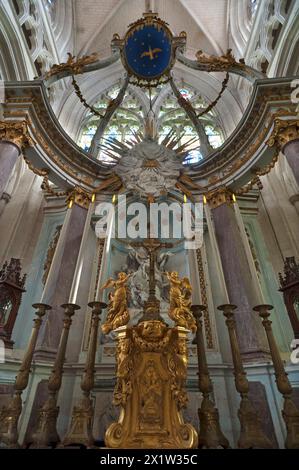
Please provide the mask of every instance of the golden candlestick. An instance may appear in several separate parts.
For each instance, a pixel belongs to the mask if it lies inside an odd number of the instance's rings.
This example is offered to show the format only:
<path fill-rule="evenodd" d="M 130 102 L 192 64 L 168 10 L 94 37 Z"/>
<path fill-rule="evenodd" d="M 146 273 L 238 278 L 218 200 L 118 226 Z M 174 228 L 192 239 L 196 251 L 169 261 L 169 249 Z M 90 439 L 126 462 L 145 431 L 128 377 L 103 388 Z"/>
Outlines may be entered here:
<path fill-rule="evenodd" d="M 94 438 L 92 434 L 92 428 L 94 413 L 94 409 L 90 394 L 94 386 L 94 369 L 97 346 L 100 317 L 102 310 L 108 306 L 104 303 L 95 301 L 88 304 L 88 306 L 92 308 L 92 315 L 89 340 L 85 368 L 81 383 L 81 388 L 83 396 L 79 405 L 74 407 L 73 410 L 70 428 L 61 445 L 62 448 L 70 445 L 83 445 L 89 448 L 94 446 Z"/>
<path fill-rule="evenodd" d="M 199 448 L 219 448 L 217 447 L 229 448 L 229 442 L 222 432 L 220 427 L 219 418 L 219 412 L 210 399 L 210 395 L 213 391 L 213 386 L 210 377 L 207 364 L 202 327 L 202 312 L 206 310 L 206 306 L 200 305 L 192 305 L 192 313 L 196 320 L 197 328 L 195 339 L 196 339 L 198 360 L 198 369 L 199 389 L 203 396 L 203 398 L 200 409 L 198 409 L 198 414 L 200 423 L 199 442 Z"/>
<path fill-rule="evenodd" d="M 39 412 L 39 416 L 36 430 L 33 434 L 32 438 L 33 438 L 31 446 L 37 448 L 41 448 L 51 446 L 55 446 L 60 440 L 59 436 L 56 429 L 56 424 L 59 411 L 57 404 L 58 393 L 60 389 L 62 381 L 63 366 L 65 359 L 66 350 L 69 332 L 72 322 L 72 317 L 76 310 L 80 309 L 79 305 L 68 303 L 61 306 L 64 310 L 64 316 L 63 327 L 58 348 L 56 357 L 53 368 L 48 381 L 48 398 Z"/>
<path fill-rule="evenodd" d="M 286 449 L 299 449 L 299 411 L 292 399 L 292 394 L 293 390 L 286 373 L 284 367 L 273 333 L 271 325 L 273 323 L 269 320 L 270 314 L 269 310 L 273 310 L 273 306 L 269 305 L 260 305 L 253 308 L 253 310 L 257 312 L 261 318 L 267 337 L 274 367 L 277 387 L 279 391 L 283 396 L 284 400 L 284 404 L 282 412 L 282 415 L 286 425 L 287 434 L 285 444 Z"/>
<path fill-rule="evenodd" d="M 39 331 L 42 322 L 42 318 L 51 307 L 45 304 L 37 303 L 32 306 L 37 309 L 37 318 L 34 319 L 34 324 L 27 349 L 22 361 L 21 366 L 17 375 L 14 387 L 14 395 L 9 404 L 3 407 L 0 414 L 0 441 L 7 445 L 10 448 L 14 448 L 19 447 L 18 440 L 18 423 L 22 410 L 22 401 L 21 396 L 28 384 L 29 377 L 32 360 L 35 349 Z"/>
<path fill-rule="evenodd" d="M 247 375 L 243 366 L 243 363 L 236 332 L 236 327 L 233 310 L 237 309 L 236 305 L 226 304 L 218 307 L 218 310 L 221 310 L 226 318 L 226 324 L 228 328 L 231 349 L 234 368 L 235 384 L 237 390 L 241 397 L 241 400 L 238 412 L 238 416 L 241 428 L 238 443 L 238 448 L 273 448 L 273 444 L 271 442 L 262 430 L 260 421 L 257 413 L 248 397 L 249 389 L 249 383 L 247 379 Z"/>

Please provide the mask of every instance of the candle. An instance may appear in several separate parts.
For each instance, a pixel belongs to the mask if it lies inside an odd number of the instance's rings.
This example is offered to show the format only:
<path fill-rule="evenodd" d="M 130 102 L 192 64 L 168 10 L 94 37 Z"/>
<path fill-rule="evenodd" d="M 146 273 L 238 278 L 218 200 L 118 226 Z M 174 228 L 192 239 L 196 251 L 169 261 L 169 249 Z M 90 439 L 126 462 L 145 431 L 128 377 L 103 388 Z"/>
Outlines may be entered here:
<path fill-rule="evenodd" d="M 52 300 L 53 295 L 61 264 L 64 249 L 70 222 L 72 208 L 68 208 L 66 214 L 56 247 L 52 260 L 48 275 L 45 284 L 40 303 L 50 304 Z"/>
<path fill-rule="evenodd" d="M 230 303 L 223 271 L 221 259 L 220 255 L 217 241 L 211 216 L 211 212 L 208 204 L 205 204 L 204 207 L 211 243 L 212 248 L 216 263 L 217 267 L 217 271 L 219 276 L 221 295 L 223 299 L 223 303 Z"/>
<path fill-rule="evenodd" d="M 69 296 L 69 303 L 76 304 L 79 286 L 83 267 L 87 244 L 90 227 L 91 218 L 94 212 L 95 202 L 95 198 L 93 197 L 88 209 L 85 222 L 83 233 L 80 246 L 79 252 L 75 269 L 72 283 Z"/>

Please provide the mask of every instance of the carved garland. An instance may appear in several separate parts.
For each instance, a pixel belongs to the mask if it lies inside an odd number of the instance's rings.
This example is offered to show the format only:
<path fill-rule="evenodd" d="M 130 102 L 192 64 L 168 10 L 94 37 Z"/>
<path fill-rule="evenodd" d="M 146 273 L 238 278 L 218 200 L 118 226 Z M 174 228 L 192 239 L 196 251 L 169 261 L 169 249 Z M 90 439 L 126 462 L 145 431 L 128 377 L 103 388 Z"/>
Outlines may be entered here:
<path fill-rule="evenodd" d="M 220 91 L 216 99 L 207 106 L 204 110 L 197 114 L 198 119 L 200 117 L 201 117 L 206 114 L 214 108 L 220 99 L 222 95 L 226 89 L 228 84 L 229 78 L 229 72 L 227 72 L 225 77 L 222 83 L 222 86 Z"/>
<path fill-rule="evenodd" d="M 56 197 L 62 197 L 67 195 L 68 193 L 68 191 L 55 191 L 50 185 L 49 181 L 48 176 L 45 176 L 42 183 L 41 188 L 46 192 Z"/>
<path fill-rule="evenodd" d="M 247 184 L 235 191 L 236 196 L 237 195 L 241 195 L 246 193 L 251 190 L 256 184 L 258 188 L 261 191 L 263 188 L 262 182 L 260 180 L 260 176 L 264 176 L 264 175 L 268 174 L 275 165 L 278 160 L 279 152 L 278 148 L 271 162 L 267 165 L 261 169 L 257 169 L 253 170 L 254 175 L 255 174 L 254 178 L 247 183 Z"/>
<path fill-rule="evenodd" d="M 23 158 L 29 169 L 35 174 L 39 176 L 44 176 L 42 177 L 47 178 L 49 173 L 49 170 L 45 168 L 39 169 L 34 166 L 29 160 L 27 157 L 23 156 Z"/>
<path fill-rule="evenodd" d="M 105 117 L 100 113 L 100 112 L 90 105 L 87 102 L 83 96 L 83 95 L 79 86 L 73 75 L 72 76 L 72 84 L 74 88 L 76 94 L 80 101 L 86 109 L 90 110 L 92 113 L 94 115 L 101 118 Z"/>
<path fill-rule="evenodd" d="M 103 253 L 104 249 L 105 239 L 104 238 L 100 238 L 98 244 L 98 257 L 97 268 L 95 284 L 94 291 L 94 301 L 99 300 L 97 299 L 96 298 L 97 288 L 99 280 L 100 273 L 102 261 Z"/>

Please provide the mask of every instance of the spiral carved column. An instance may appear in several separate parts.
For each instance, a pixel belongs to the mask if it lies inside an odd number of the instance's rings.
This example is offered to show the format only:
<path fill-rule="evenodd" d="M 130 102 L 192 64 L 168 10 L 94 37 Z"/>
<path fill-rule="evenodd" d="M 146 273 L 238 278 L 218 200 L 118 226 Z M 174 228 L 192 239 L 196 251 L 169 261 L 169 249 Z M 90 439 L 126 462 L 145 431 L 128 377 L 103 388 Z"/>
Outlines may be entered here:
<path fill-rule="evenodd" d="M 36 345 L 38 335 L 42 321 L 42 318 L 51 307 L 45 304 L 37 303 L 32 306 L 37 309 L 36 313 L 37 317 L 34 321 L 34 325 L 32 331 L 27 350 L 22 361 L 21 366 L 17 375 L 14 387 L 14 395 L 8 405 L 1 410 L 0 415 L 0 442 L 2 442 L 11 448 L 19 447 L 18 442 L 18 424 L 22 409 L 22 401 L 21 396 L 28 384 L 29 377 L 32 360 Z"/>
<path fill-rule="evenodd" d="M 73 410 L 70 428 L 61 445 L 62 448 L 70 445 L 83 445 L 87 447 L 92 447 L 94 444 L 94 438 L 92 434 L 92 425 L 94 413 L 94 409 L 90 394 L 94 386 L 94 369 L 97 346 L 100 317 L 102 310 L 108 306 L 104 302 L 94 302 L 88 303 L 88 306 L 92 308 L 92 316 L 89 341 L 85 368 L 81 383 L 81 388 L 83 396 L 79 405 L 74 407 Z"/>
<path fill-rule="evenodd" d="M 282 415 L 286 425 L 287 434 L 285 444 L 286 449 L 299 449 L 299 411 L 292 399 L 292 394 L 293 390 L 286 373 L 284 367 L 273 333 L 271 325 L 272 323 L 269 319 L 270 314 L 269 310 L 273 310 L 273 306 L 269 305 L 261 305 L 254 307 L 254 311 L 258 312 L 264 326 L 268 341 L 274 367 L 277 387 L 279 391 L 283 396 L 284 400 L 284 404 L 282 412 Z"/>
<path fill-rule="evenodd" d="M 40 448 L 51 446 L 55 446 L 60 440 L 59 436 L 56 429 L 56 424 L 59 411 L 57 404 L 58 393 L 60 389 L 62 381 L 63 366 L 64 362 L 70 327 L 72 323 L 72 317 L 76 310 L 80 309 L 79 305 L 67 303 L 61 306 L 64 310 L 64 314 L 63 329 L 61 335 L 57 353 L 53 368 L 48 381 L 48 390 L 49 396 L 42 408 L 40 409 L 37 427 L 33 434 L 31 447 Z"/>
<path fill-rule="evenodd" d="M 222 432 L 220 427 L 218 410 L 215 407 L 210 398 L 210 395 L 213 391 L 213 386 L 210 377 L 207 364 L 202 327 L 202 320 L 201 322 L 202 313 L 207 307 L 200 305 L 194 305 L 191 309 L 196 320 L 197 326 L 196 338 L 198 359 L 198 367 L 199 389 L 203 396 L 201 407 L 198 411 L 200 424 L 199 441 L 199 447 L 212 448 L 219 448 L 217 447 L 229 448 L 229 442 Z"/>
<path fill-rule="evenodd" d="M 237 308 L 236 305 L 226 304 L 218 307 L 218 310 L 221 310 L 226 318 L 226 323 L 228 330 L 231 348 L 234 367 L 235 385 L 237 390 L 241 397 L 240 408 L 239 406 L 238 415 L 241 427 L 238 443 L 238 448 L 272 448 L 273 446 L 271 442 L 267 437 L 262 430 L 260 421 L 257 413 L 248 397 L 249 389 L 249 385 L 246 373 L 243 366 L 242 358 L 236 332 L 236 325 L 233 310 Z"/>

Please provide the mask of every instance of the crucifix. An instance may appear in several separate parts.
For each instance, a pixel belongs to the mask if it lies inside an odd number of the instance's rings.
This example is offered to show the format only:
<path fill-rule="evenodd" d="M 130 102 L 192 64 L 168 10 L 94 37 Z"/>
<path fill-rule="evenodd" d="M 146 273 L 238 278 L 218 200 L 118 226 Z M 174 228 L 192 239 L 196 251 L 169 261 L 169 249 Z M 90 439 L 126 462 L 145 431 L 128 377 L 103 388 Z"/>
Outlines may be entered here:
<path fill-rule="evenodd" d="M 146 249 L 149 257 L 149 295 L 147 301 L 144 303 L 143 314 L 139 322 L 150 320 L 155 320 L 164 321 L 160 315 L 160 303 L 156 296 L 156 289 L 155 266 L 157 258 L 157 251 L 162 248 L 169 248 L 173 247 L 173 243 L 161 243 L 158 239 L 154 238 L 147 238 L 142 242 L 135 242 L 131 243 L 131 246 L 136 247 L 142 247 Z"/>

